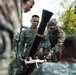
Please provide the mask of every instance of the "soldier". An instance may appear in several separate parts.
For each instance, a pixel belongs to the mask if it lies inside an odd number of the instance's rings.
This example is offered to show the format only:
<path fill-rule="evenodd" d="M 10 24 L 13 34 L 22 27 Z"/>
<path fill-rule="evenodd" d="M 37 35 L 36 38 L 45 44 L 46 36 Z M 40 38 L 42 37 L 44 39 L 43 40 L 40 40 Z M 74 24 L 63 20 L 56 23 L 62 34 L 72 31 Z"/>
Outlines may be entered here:
<path fill-rule="evenodd" d="M 39 68 L 34 70 L 34 72 L 30 75 L 76 75 L 76 36 L 75 35 L 73 36 L 74 35 L 67 37 L 63 43 L 62 48 L 60 52 L 60 62 L 56 63 L 52 62 L 54 63 L 43 63 Z"/>
<path fill-rule="evenodd" d="M 26 48 L 29 50 L 31 48 L 33 41 L 34 38 L 37 31 L 37 27 L 39 23 L 39 16 L 37 15 L 33 15 L 30 21 L 31 23 L 31 27 L 29 28 L 25 28 L 27 29 L 23 30 L 20 36 L 20 41 L 19 52 L 23 53 L 24 49 L 24 46 L 26 42 Z"/>
<path fill-rule="evenodd" d="M 19 53 L 19 57 L 21 58 L 21 56 L 24 56 L 26 59 L 29 52 L 29 50 L 30 50 L 33 43 L 34 38 L 37 31 L 37 27 L 39 22 L 39 16 L 37 15 L 33 15 L 30 21 L 31 23 L 31 27 L 29 28 L 25 28 L 21 33 L 20 37 L 19 50 L 18 49 Z M 21 74 L 22 72 L 22 66 L 20 67 L 18 67 L 16 74 L 17 75 Z M 21 66 L 21 62 L 19 60 L 19 62 Z M 26 44 L 26 48 L 25 45 L 25 43 Z M 25 46 L 25 50 L 24 49 Z"/>
<path fill-rule="evenodd" d="M 22 31 L 20 38 L 19 52 L 19 56 L 21 59 L 21 54 L 22 56 L 24 52 L 24 55 L 25 59 L 29 58 L 27 57 L 29 53 L 33 43 L 36 33 L 38 29 L 37 27 L 39 22 L 39 16 L 37 15 L 33 15 L 30 21 L 31 23 L 31 27 L 30 28 L 26 28 L 26 29 Z M 46 47 L 45 43 L 47 42 L 44 43 L 44 40 L 42 40 L 39 45 L 38 49 L 39 51 L 38 50 L 38 55 L 39 57 L 43 55 L 43 52 Z M 26 42 L 26 50 L 24 51 L 24 48 Z"/>
<path fill-rule="evenodd" d="M 22 0 L 24 1 L 18 0 L 10 0 L 12 1 L 8 0 L 0 0 L 0 75 L 8 75 L 9 64 L 10 60 L 9 62 L 10 58 L 10 54 L 11 56 L 10 51 L 12 51 L 12 47 L 14 46 L 12 46 L 14 34 L 18 31 L 20 30 L 18 30 L 20 26 L 19 25 L 21 21 L 20 21 L 23 7 L 22 6 L 24 3 L 25 5 L 27 1 L 30 1 L 27 3 L 31 3 L 28 5 L 31 6 L 27 8 L 30 9 L 31 9 L 32 5 L 33 7 L 34 1 L 34 0 Z M 27 10 L 26 12 L 28 12 Z"/>
<path fill-rule="evenodd" d="M 47 35 L 51 44 L 51 50 L 49 51 L 49 55 L 48 56 L 51 56 L 52 59 L 50 60 L 54 62 L 57 62 L 59 60 L 58 53 L 61 48 L 61 47 L 66 37 L 66 35 L 65 32 L 61 29 L 58 28 L 57 24 L 58 24 L 58 21 L 56 19 L 53 18 L 53 19 L 50 20 L 47 25 L 48 34 Z M 52 54 L 53 54 L 53 55 Z M 52 55 L 52 56 L 51 55 Z"/>

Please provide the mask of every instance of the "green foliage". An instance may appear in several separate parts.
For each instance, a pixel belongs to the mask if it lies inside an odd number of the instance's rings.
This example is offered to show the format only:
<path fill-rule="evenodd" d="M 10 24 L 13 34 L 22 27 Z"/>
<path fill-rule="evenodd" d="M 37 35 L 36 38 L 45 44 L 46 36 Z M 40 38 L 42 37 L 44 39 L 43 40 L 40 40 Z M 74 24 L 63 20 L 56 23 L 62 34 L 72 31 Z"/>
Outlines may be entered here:
<path fill-rule="evenodd" d="M 61 14 L 60 13 L 59 20 L 62 24 L 61 27 L 64 31 L 65 31 L 67 35 L 72 35 L 76 34 L 76 14 L 74 14 L 74 10 L 75 11 L 73 8 L 74 6 L 74 2 L 71 4 L 69 4 L 65 6 L 69 8 L 66 8 L 64 12 Z M 62 4 L 65 2 L 65 1 L 61 3 Z M 64 9 L 64 6 L 65 5 L 60 5 L 63 6 Z M 68 7 L 68 5 L 69 5 L 69 6 Z"/>

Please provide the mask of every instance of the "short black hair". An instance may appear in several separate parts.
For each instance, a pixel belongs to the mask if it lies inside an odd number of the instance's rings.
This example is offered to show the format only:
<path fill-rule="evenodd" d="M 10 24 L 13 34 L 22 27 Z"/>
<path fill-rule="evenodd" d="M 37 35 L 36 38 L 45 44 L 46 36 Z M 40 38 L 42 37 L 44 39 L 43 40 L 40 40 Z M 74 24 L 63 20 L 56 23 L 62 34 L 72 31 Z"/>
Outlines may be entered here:
<path fill-rule="evenodd" d="M 62 47 L 63 53 L 65 57 L 72 57 L 76 58 L 76 36 L 74 35 L 67 37 L 63 43 Z"/>
<path fill-rule="evenodd" d="M 32 18 L 35 17 L 39 18 L 39 16 L 37 15 L 33 15 Z"/>

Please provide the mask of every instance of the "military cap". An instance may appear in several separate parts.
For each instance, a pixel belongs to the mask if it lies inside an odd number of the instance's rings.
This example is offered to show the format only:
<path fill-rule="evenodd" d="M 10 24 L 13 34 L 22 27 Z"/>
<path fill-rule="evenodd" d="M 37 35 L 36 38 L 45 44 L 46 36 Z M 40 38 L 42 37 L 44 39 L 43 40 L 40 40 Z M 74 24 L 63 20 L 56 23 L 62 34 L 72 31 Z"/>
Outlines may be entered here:
<path fill-rule="evenodd" d="M 57 26 L 58 21 L 54 18 L 50 20 L 47 25 L 48 28 L 56 28 Z"/>

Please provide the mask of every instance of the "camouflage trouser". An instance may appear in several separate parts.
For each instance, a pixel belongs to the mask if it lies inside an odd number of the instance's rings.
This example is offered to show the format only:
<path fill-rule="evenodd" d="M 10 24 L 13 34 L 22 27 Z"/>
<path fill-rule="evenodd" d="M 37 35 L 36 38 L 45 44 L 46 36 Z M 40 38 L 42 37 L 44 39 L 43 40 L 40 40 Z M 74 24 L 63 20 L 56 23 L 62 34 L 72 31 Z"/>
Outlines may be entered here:
<path fill-rule="evenodd" d="M 16 71 L 16 66 L 15 61 L 12 61 L 9 66 L 9 75 L 15 75 Z"/>
<path fill-rule="evenodd" d="M 23 68 L 19 66 L 17 67 L 11 67 L 9 71 L 9 75 L 21 75 L 22 69 Z"/>
<path fill-rule="evenodd" d="M 9 68 L 10 66 L 9 71 L 9 75 L 19 75 L 22 71 L 22 66 L 23 68 L 21 61 L 19 59 L 18 61 L 16 57 L 15 60 L 14 60 L 11 62 Z"/>

